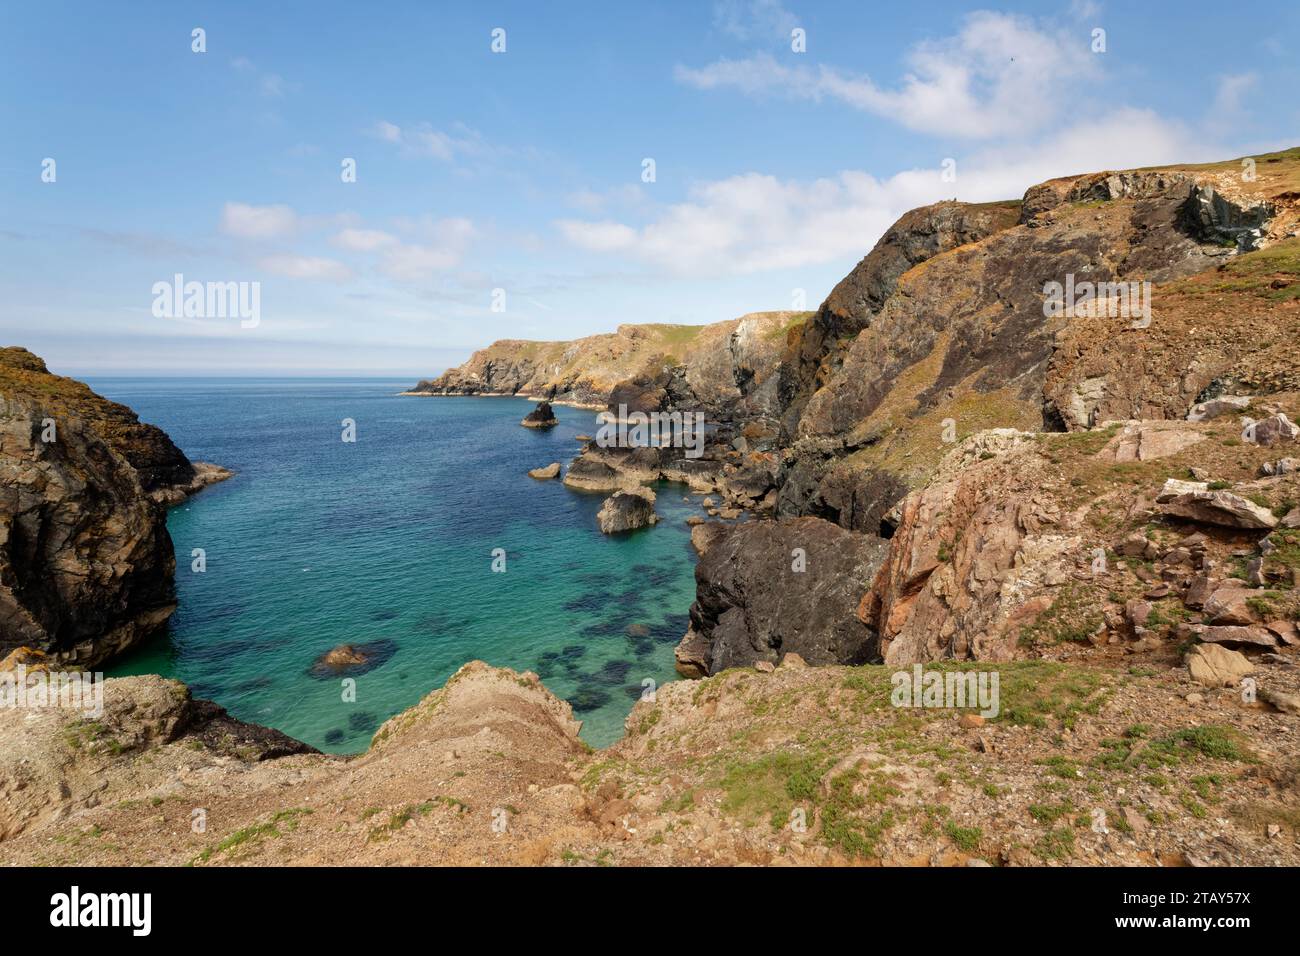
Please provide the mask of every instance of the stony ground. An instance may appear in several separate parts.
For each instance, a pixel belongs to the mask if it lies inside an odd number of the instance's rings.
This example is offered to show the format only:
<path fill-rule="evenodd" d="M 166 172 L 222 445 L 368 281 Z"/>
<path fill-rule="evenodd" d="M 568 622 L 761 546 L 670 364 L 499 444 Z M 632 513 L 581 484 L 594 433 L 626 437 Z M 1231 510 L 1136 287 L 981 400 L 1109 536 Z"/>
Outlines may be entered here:
<path fill-rule="evenodd" d="M 112 680 L 105 716 L 91 722 L 60 712 L 0 712 L 0 861 L 8 865 L 172 865 L 387 864 L 629 865 L 658 864 L 1153 865 L 1300 864 L 1300 715 L 1195 684 L 1171 655 L 1070 646 L 1056 659 L 998 665 L 1000 713 L 984 722 L 968 711 L 893 707 L 889 669 L 882 666 L 810 668 L 791 658 L 773 671 L 739 668 L 702 681 L 672 683 L 634 708 L 624 742 L 594 753 L 578 740 L 569 709 L 529 676 L 472 663 L 416 707 L 384 725 L 368 753 L 351 759 L 306 753 L 265 759 L 266 743 L 184 728 L 187 695 L 181 685 L 153 677 Z M 1256 665 L 1259 686 L 1300 693 L 1296 654 L 1292 648 Z"/>

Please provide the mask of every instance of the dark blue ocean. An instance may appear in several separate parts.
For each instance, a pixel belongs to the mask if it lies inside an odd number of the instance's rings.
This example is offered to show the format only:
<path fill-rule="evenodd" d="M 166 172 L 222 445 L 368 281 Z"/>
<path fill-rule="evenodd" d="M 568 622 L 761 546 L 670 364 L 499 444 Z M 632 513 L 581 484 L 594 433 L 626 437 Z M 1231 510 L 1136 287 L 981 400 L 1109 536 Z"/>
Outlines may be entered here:
<path fill-rule="evenodd" d="M 694 591 L 694 560 L 684 519 L 700 507 L 683 485 L 657 485 L 660 524 L 624 536 L 602 536 L 594 519 L 603 498 L 527 477 L 527 469 L 570 460 L 579 447 L 575 435 L 596 433 L 595 413 L 557 406 L 560 426 L 543 433 L 517 424 L 534 403 L 520 399 L 399 396 L 410 380 L 101 378 L 90 385 L 163 428 L 191 459 L 221 463 L 238 474 L 172 509 L 168 524 L 176 549 L 179 608 L 166 635 L 116 664 L 109 674 L 159 673 L 188 682 L 195 695 L 217 701 L 239 718 L 277 728 L 326 751 L 362 751 L 382 720 L 414 704 L 472 658 L 540 674 L 550 689 L 573 704 L 587 742 L 603 747 L 621 736 L 623 720 L 645 684 L 673 680 L 673 646 L 684 632 Z M 339 678 L 311 675 L 316 657 L 342 643 L 374 645 L 383 664 L 357 677 L 356 703 L 344 702 Z M 356 421 L 356 443 L 341 441 L 345 417 Z M 191 571 L 195 548 L 206 553 L 206 572 Z M 493 572 L 493 551 L 506 552 L 505 573 Z"/>

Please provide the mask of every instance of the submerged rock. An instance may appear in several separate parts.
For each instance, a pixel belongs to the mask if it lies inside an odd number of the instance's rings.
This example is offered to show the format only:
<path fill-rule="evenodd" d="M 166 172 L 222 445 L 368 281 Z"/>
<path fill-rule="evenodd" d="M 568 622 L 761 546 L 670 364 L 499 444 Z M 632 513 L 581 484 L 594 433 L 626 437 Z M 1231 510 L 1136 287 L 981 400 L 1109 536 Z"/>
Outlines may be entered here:
<path fill-rule="evenodd" d="M 389 640 L 381 640 L 372 642 L 359 644 L 342 644 L 321 655 L 313 664 L 309 671 L 311 676 L 319 678 L 359 675 L 375 669 L 389 660 L 397 650 L 396 642 Z"/>
<path fill-rule="evenodd" d="M 659 519 L 653 508 L 656 500 L 655 492 L 647 488 L 620 490 L 606 500 L 597 516 L 597 520 L 601 531 L 607 534 L 624 532 L 655 524 Z"/>

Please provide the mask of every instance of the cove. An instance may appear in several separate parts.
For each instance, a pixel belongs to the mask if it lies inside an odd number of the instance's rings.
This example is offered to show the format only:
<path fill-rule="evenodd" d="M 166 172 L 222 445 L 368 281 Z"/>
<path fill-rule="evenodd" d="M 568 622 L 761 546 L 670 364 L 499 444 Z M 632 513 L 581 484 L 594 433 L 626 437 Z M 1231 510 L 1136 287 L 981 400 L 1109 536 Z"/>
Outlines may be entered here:
<path fill-rule="evenodd" d="M 168 521 L 177 557 L 178 608 L 167 634 L 106 669 L 108 676 L 156 672 L 189 683 L 195 696 L 214 700 L 242 719 L 270 726 L 332 753 L 360 752 L 383 720 L 418 702 L 470 659 L 539 673 L 548 688 L 573 705 L 588 743 L 604 747 L 622 735 L 622 722 L 649 680 L 658 685 L 675 678 L 672 648 L 686 630 L 686 614 L 694 595 L 694 556 L 684 518 L 698 512 L 698 499 L 680 485 L 658 485 L 658 525 L 626 535 L 602 536 L 594 519 L 604 497 L 529 478 L 526 470 L 557 460 L 566 465 L 580 446 L 575 436 L 596 431 L 595 412 L 557 405 L 558 426 L 544 433 L 517 425 L 534 404 L 524 399 L 401 397 L 409 379 L 254 379 L 100 378 L 91 386 L 165 429 L 192 459 L 220 463 L 238 473 L 172 509 Z M 345 702 L 341 681 L 312 674 L 312 665 L 322 653 L 340 644 L 378 644 L 392 651 L 382 664 L 355 677 L 355 702 Z M 346 417 L 357 421 L 357 442 L 340 442 L 338 423 Z M 206 571 L 193 573 L 190 556 L 195 547 L 206 552 Z M 492 572 L 493 550 L 508 554 L 506 573 Z"/>

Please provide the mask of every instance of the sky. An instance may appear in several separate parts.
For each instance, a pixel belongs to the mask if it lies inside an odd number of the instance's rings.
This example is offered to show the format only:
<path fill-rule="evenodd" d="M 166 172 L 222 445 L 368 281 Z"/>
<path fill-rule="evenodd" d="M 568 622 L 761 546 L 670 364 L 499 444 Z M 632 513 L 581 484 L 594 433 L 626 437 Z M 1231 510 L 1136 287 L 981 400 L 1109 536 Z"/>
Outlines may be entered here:
<path fill-rule="evenodd" d="M 941 199 L 1004 200 L 1047 178 L 1109 168 L 1225 159 L 1300 144 L 1300 5 L 1290 0 L 1251 2 L 1245 24 L 1218 3 L 1027 2 L 1004 4 L 740 0 L 616 3 L 45 2 L 0 4 L 0 345 L 26 345 L 64 375 L 433 375 L 497 338 L 570 339 L 640 322 L 709 323 L 767 309 L 814 308 L 905 210 Z M 163 301 L 177 274 L 202 289 L 231 282 L 257 301 L 255 320 Z"/>

